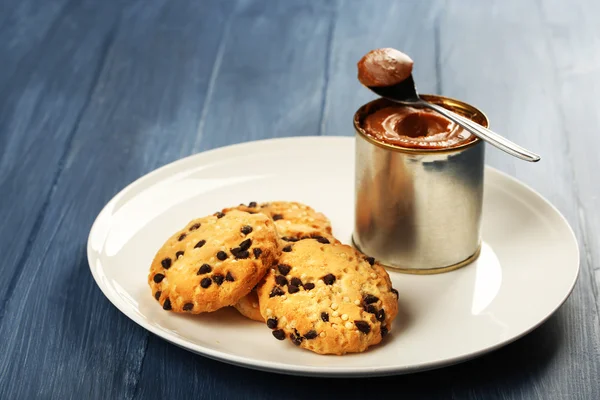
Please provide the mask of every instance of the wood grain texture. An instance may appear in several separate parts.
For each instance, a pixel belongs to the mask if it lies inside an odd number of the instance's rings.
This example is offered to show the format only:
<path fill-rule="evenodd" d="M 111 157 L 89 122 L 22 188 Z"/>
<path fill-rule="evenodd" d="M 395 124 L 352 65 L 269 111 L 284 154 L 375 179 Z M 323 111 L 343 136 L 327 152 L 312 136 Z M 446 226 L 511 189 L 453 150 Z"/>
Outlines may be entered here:
<path fill-rule="evenodd" d="M 36 231 L 21 260 L 5 266 L 4 273 L 18 271 L 14 279 L 14 288 L 6 302 L 4 317 L 0 329 L 4 339 L 0 345 L 0 398 L 132 398 L 136 390 L 148 334 L 119 313 L 101 294 L 90 275 L 85 255 L 85 239 L 95 216 L 112 195 L 137 177 L 165 163 L 181 157 L 183 147 L 190 151 L 211 74 L 211 64 L 199 58 L 189 58 L 187 54 L 201 54 L 212 60 L 216 55 L 223 24 L 231 10 L 232 2 L 153 2 L 153 7 L 146 7 L 146 2 L 140 1 L 119 9 L 114 3 L 90 10 L 88 19 L 81 13 L 57 25 L 55 51 L 66 42 L 78 43 L 77 51 L 60 55 L 73 63 L 73 70 L 97 70 L 97 77 L 84 94 L 83 109 L 78 121 L 64 128 L 59 122 L 52 130 L 66 129 L 72 139 L 57 141 L 21 134 L 39 154 L 66 152 L 56 177 L 46 178 L 54 188 L 47 194 L 36 187 L 37 181 L 14 186 L 35 192 L 12 199 L 10 212 L 31 212 L 23 202 L 36 201 L 36 189 L 42 203 L 48 195 L 45 210 L 37 218 Z M 115 21 L 107 19 L 115 10 L 120 13 L 120 21 L 104 50 L 94 49 L 84 39 L 89 35 L 102 43 L 102 35 L 93 29 L 93 21 L 109 32 Z M 12 182 L 27 181 L 29 175 L 41 180 L 50 160 L 43 159 L 25 169 L 16 167 L 8 176 Z M 54 107 L 55 118 L 64 118 L 69 108 L 58 108 L 60 97 L 46 90 L 47 97 L 37 102 L 37 108 Z M 78 52 L 97 54 L 99 66 L 90 66 L 78 59 Z M 43 120 L 38 112 L 30 115 L 21 111 L 15 117 L 36 124 Z M 73 72 L 63 65 L 65 78 L 62 87 L 73 80 Z M 77 100 L 75 88 L 70 95 L 63 100 L 72 108 Z M 58 79 L 64 72 L 57 66 L 56 75 L 46 79 Z M 200 18 L 200 11 L 208 13 L 211 18 Z M 50 48 L 39 53 L 40 57 L 52 52 Z M 13 233 L 2 227 L 3 237 Z M 13 148 L 27 154 L 27 146 L 22 149 Z"/>
<path fill-rule="evenodd" d="M 211 148 L 244 141 L 277 137 L 318 135 L 325 87 L 327 55 L 332 19 L 332 5 L 330 1 L 318 2 L 300 0 L 288 2 L 241 1 L 235 15 L 227 28 L 228 32 L 215 65 L 209 100 L 200 123 L 197 145 L 203 148 Z"/>
<path fill-rule="evenodd" d="M 13 51 L 4 50 L 9 54 L 0 81 L 2 92 L 0 99 L 0 189 L 4 195 L 0 197 L 0 232 L 4 233 L 0 246 L 4 261 L 3 271 L 7 283 L 0 288 L 0 321 L 5 313 L 6 302 L 14 289 L 15 282 L 23 272 L 21 266 L 29 254 L 29 247 L 38 235 L 41 220 L 48 206 L 48 198 L 64 165 L 65 156 L 82 113 L 88 101 L 91 89 L 95 85 L 118 15 L 114 9 L 91 2 L 64 5 L 59 16 L 48 12 L 48 18 L 54 21 L 43 40 L 14 40 Z M 9 22 L 7 28 L 11 35 L 19 35 Z M 38 22 L 43 29 L 49 25 Z M 24 21 L 25 28 L 30 22 Z M 32 3 L 29 8 L 36 9 Z"/>
<path fill-rule="evenodd" d="M 600 3 L 581 1 L 568 4 L 556 1 L 548 1 L 540 4 L 542 20 L 546 29 L 548 50 L 552 58 L 555 78 L 554 94 L 560 113 L 561 124 L 559 128 L 564 136 L 566 143 L 565 154 L 572 166 L 573 189 L 577 197 L 578 217 L 583 245 L 583 257 L 590 267 L 590 277 L 594 283 L 592 287 L 598 309 L 600 309 L 600 216 L 600 187 L 598 173 L 600 169 L 600 159 L 594 149 L 600 149 L 600 116 L 597 112 L 600 94 L 600 27 L 593 17 L 600 12 Z M 599 325 L 600 321 L 596 319 L 595 324 Z"/>
<path fill-rule="evenodd" d="M 331 389 L 340 398 L 384 397 L 387 390 L 406 398 L 501 399 L 600 399 L 600 334 L 598 290 L 600 279 L 600 188 L 595 172 L 600 168 L 599 149 L 600 27 L 596 20 L 600 6 L 592 0 L 561 1 L 379 1 L 375 4 L 357 0 L 304 1 L 228 0 L 103 1 L 49 0 L 45 2 L 5 0 L 0 4 L 0 189 L 0 245 L 5 283 L 0 289 L 0 399 L 50 398 L 135 399 L 157 398 L 274 399 L 331 398 Z M 279 376 L 227 365 L 186 352 L 144 331 L 117 311 L 100 293 L 89 272 L 84 247 L 91 223 L 103 205 L 122 187 L 157 167 L 198 151 L 249 140 L 300 135 L 352 135 L 351 116 L 358 106 L 373 97 L 356 82 L 355 63 L 369 48 L 386 46 L 402 48 L 416 60 L 415 75 L 420 91 L 457 97 L 481 107 L 490 117 L 494 129 L 543 155 L 543 161 L 532 166 L 488 147 L 488 163 L 526 182 L 554 203 L 569 220 L 582 246 L 581 276 L 572 296 L 552 318 L 527 336 L 489 355 L 442 370 L 389 378 L 337 380 Z"/>

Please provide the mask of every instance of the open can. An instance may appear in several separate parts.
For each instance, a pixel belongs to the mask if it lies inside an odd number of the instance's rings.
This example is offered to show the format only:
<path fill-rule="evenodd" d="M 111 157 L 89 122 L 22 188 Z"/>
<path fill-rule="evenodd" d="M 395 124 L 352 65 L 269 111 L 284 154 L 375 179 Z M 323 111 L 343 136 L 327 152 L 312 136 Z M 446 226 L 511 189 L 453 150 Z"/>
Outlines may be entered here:
<path fill-rule="evenodd" d="M 477 138 L 462 145 L 445 149 L 421 149 L 407 148 L 380 142 L 367 134 L 362 127 L 362 120 L 372 112 L 390 104 L 389 100 L 379 99 L 363 105 L 354 115 L 354 124 L 356 135 L 355 182 L 355 223 L 353 238 L 355 246 L 365 254 L 374 258 L 385 265 L 403 272 L 422 274 L 438 273 L 453 270 L 468 264 L 478 257 L 481 246 L 481 226 L 484 174 L 484 142 Z M 436 95 L 420 95 L 424 100 L 442 106 L 488 128 L 488 119 L 480 110 L 464 102 Z"/>

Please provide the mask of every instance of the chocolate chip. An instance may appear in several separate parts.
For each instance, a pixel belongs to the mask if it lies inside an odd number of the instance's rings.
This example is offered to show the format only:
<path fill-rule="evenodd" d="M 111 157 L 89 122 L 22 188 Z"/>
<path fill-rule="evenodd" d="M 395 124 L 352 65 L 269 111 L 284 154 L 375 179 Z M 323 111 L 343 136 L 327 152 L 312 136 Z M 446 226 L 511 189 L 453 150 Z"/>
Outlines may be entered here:
<path fill-rule="evenodd" d="M 206 241 L 207 240 L 201 240 L 193 247 L 196 248 L 200 248 L 205 245 Z"/>
<path fill-rule="evenodd" d="M 244 250 L 248 250 L 251 246 L 252 244 L 252 239 L 248 238 L 240 243 L 239 246 L 240 249 L 246 251 Z"/>
<path fill-rule="evenodd" d="M 284 340 L 286 336 L 284 331 L 281 329 L 276 330 L 272 331 L 273 336 L 277 339 L 280 340 Z"/>
<path fill-rule="evenodd" d="M 336 278 L 333 274 L 327 274 L 322 278 L 325 284 L 330 285 L 331 285 L 335 282 Z"/>
<path fill-rule="evenodd" d="M 171 310 L 172 308 L 171 302 L 169 298 L 168 298 L 164 301 L 163 305 L 163 309 L 166 310 Z"/>
<path fill-rule="evenodd" d="M 176 258 L 178 258 L 184 255 L 184 251 L 177 251 L 175 254 Z"/>
<path fill-rule="evenodd" d="M 227 255 L 224 251 L 219 251 L 216 256 L 219 260 L 223 261 L 227 259 L 228 256 Z"/>
<path fill-rule="evenodd" d="M 280 296 L 285 294 L 283 290 L 278 286 L 274 286 L 271 292 L 270 293 L 269 297 L 271 298 L 276 296 Z"/>
<path fill-rule="evenodd" d="M 220 286 L 223 282 L 225 278 L 224 277 L 222 274 L 214 274 L 212 278 L 215 283 Z"/>
<path fill-rule="evenodd" d="M 291 252 L 292 250 L 292 246 L 290 245 L 285 246 L 282 250 L 284 252 Z"/>
<path fill-rule="evenodd" d="M 382 338 L 386 336 L 388 334 L 388 330 L 385 326 L 381 326 L 380 330 Z"/>
<path fill-rule="evenodd" d="M 162 268 L 168 269 L 170 268 L 172 264 L 172 260 L 170 258 L 166 258 L 161 261 Z"/>
<path fill-rule="evenodd" d="M 277 328 L 278 320 L 277 318 L 271 318 L 267 319 L 267 326 L 271 329 L 275 329 Z"/>
<path fill-rule="evenodd" d="M 311 330 L 305 334 L 304 337 L 309 340 L 314 339 L 318 336 L 318 334 L 315 330 Z"/>
<path fill-rule="evenodd" d="M 315 286 L 315 284 L 313 283 L 307 282 L 309 283 L 304 283 L 303 285 L 305 290 L 312 290 Z"/>
<path fill-rule="evenodd" d="M 253 231 L 253 228 L 251 226 L 247 225 L 246 225 L 241 228 L 241 233 L 247 235 Z"/>
<path fill-rule="evenodd" d="M 282 240 L 290 242 L 297 242 L 298 240 L 297 238 L 284 236 L 284 237 L 281 238 Z"/>
<path fill-rule="evenodd" d="M 278 285 L 283 286 L 287 285 L 288 283 L 287 279 L 282 275 L 278 275 L 275 277 L 275 281 Z"/>
<path fill-rule="evenodd" d="M 312 238 L 316 240 L 320 243 L 325 244 L 329 244 L 330 242 L 327 238 L 320 236 L 312 236 Z"/>
<path fill-rule="evenodd" d="M 355 324 L 359 331 L 360 331 L 363 333 L 367 334 L 371 331 L 371 327 L 370 326 L 367 322 L 363 321 L 354 321 Z"/>
<path fill-rule="evenodd" d="M 165 275 L 158 273 L 154 275 L 153 279 L 155 283 L 159 283 L 164 279 Z"/>
<path fill-rule="evenodd" d="M 290 334 L 290 338 L 293 344 L 297 346 L 299 346 L 301 343 L 303 339 L 301 336 L 293 334 Z"/>
<path fill-rule="evenodd" d="M 206 273 L 210 273 L 212 270 L 211 266 L 208 264 L 203 264 L 199 269 L 197 273 L 197 275 L 206 274 Z"/>
<path fill-rule="evenodd" d="M 207 288 L 211 285 L 212 281 L 211 279 L 207 277 L 208 278 L 203 278 L 200 283 L 200 284 L 202 288 Z"/>
<path fill-rule="evenodd" d="M 196 230 L 202 225 L 199 223 L 195 223 L 195 224 L 191 226 L 189 230 L 192 231 Z"/>
<path fill-rule="evenodd" d="M 214 215 L 219 219 L 225 216 L 226 215 L 222 212 L 216 212 Z"/>
<path fill-rule="evenodd" d="M 376 316 L 377 320 L 381 322 L 383 322 L 385 319 L 385 313 L 384 309 L 380 309 L 377 313 Z"/>
<path fill-rule="evenodd" d="M 281 214 L 274 214 L 272 217 L 273 220 L 275 221 L 283 219 L 283 215 Z"/>
<path fill-rule="evenodd" d="M 363 302 L 366 304 L 371 304 L 376 302 L 379 301 L 379 298 L 375 296 L 370 294 L 366 294 L 363 298 Z"/>
<path fill-rule="evenodd" d="M 232 274 L 230 273 L 232 272 L 227 272 L 226 277 L 225 275 L 225 280 L 229 282 L 233 282 L 235 280 Z"/>
<path fill-rule="evenodd" d="M 291 284 L 300 287 L 298 286 L 302 286 L 302 281 L 298 278 L 296 277 L 292 277 L 290 281 Z"/>
<path fill-rule="evenodd" d="M 159 299 L 162 294 L 162 292 L 161 291 L 157 291 L 155 294 L 155 296 L 154 296 L 156 300 L 160 300 Z"/>
<path fill-rule="evenodd" d="M 365 311 L 372 314 L 377 314 L 377 308 L 371 304 L 365 307 Z"/>
<path fill-rule="evenodd" d="M 257 206 L 257 202 L 253 201 L 249 203 L 248 207 L 252 208 L 256 208 Z"/>
<path fill-rule="evenodd" d="M 178 240 L 181 241 L 188 235 L 186 233 L 182 233 L 179 237 Z"/>
<path fill-rule="evenodd" d="M 262 253 L 262 249 L 258 248 L 254 248 L 253 251 L 253 253 L 256 259 L 258 259 Z"/>
<path fill-rule="evenodd" d="M 375 259 L 372 257 L 365 257 L 365 261 L 366 261 L 372 266 L 374 265 Z"/>
<path fill-rule="evenodd" d="M 326 312 L 322 312 L 321 315 L 321 319 L 325 322 L 329 322 L 329 314 Z"/>
<path fill-rule="evenodd" d="M 233 248 L 235 249 L 231 249 L 231 253 L 233 254 L 236 259 L 246 259 L 249 257 L 250 253 L 246 250 L 242 250 L 239 248 Z"/>
<path fill-rule="evenodd" d="M 283 264 L 279 264 L 277 268 L 282 275 L 286 275 L 290 273 L 291 268 L 289 265 Z"/>
<path fill-rule="evenodd" d="M 194 304 L 192 303 L 185 303 L 183 307 L 184 312 L 185 311 L 189 311 L 193 310 L 194 306 Z"/>
<path fill-rule="evenodd" d="M 395 298 L 399 298 L 399 294 L 397 290 L 393 288 L 392 287 L 391 292 L 397 297 Z"/>
<path fill-rule="evenodd" d="M 295 285 L 290 285 L 292 284 L 288 285 L 288 291 L 290 294 L 297 293 L 299 291 L 299 287 Z"/>

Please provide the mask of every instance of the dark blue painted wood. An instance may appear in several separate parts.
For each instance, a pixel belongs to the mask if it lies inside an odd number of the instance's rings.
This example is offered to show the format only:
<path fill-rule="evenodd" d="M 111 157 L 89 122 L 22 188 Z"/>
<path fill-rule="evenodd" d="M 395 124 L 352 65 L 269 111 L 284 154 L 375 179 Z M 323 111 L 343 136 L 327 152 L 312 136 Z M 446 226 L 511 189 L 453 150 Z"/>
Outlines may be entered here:
<path fill-rule="evenodd" d="M 11 144 L 3 156 L 4 193 L 9 193 L 9 201 L 1 206 L 6 218 L 37 219 L 31 237 L 15 238 L 12 230 L 19 228 L 19 220 L 2 226 L 2 238 L 21 246 L 20 259 L 6 259 L 2 271 L 13 286 L 1 289 L 10 296 L 4 301 L 4 316 L 0 328 L 0 398 L 132 398 L 136 392 L 148 334 L 119 313 L 101 294 L 90 275 L 85 255 L 85 239 L 97 212 L 120 188 L 146 172 L 191 152 L 212 69 L 212 61 L 217 53 L 225 22 L 234 4 L 230 1 L 196 2 L 154 2 L 150 8 L 144 0 L 136 3 L 105 3 L 93 2 L 94 6 L 76 4 L 55 30 L 55 41 L 39 50 L 39 56 L 49 56 L 54 64 L 40 58 L 43 67 L 25 76 L 41 87 L 31 86 L 44 95 L 44 99 L 28 98 L 21 101 L 28 113 L 21 109 L 13 111 L 10 101 L 1 111 L 24 125 L 16 134 L 8 123 L 2 130 Z M 23 83 L 14 82 L 14 95 L 29 88 L 25 79 Z M 80 114 L 74 123 L 65 120 L 77 105 Z M 70 43 L 77 49 L 65 54 L 58 51 Z M 78 71 L 91 73 L 87 83 L 81 81 Z M 82 103 L 77 92 L 86 84 Z M 96 63 L 90 66 L 86 58 L 96 57 Z M 60 138 L 53 136 L 62 130 L 67 130 Z M 45 206 L 30 210 L 38 202 Z"/>
<path fill-rule="evenodd" d="M 267 2 L 262 1 L 242 1 L 231 21 L 227 23 L 225 37 L 216 60 L 208 100 L 200 122 L 197 144 L 205 148 L 217 147 L 238 142 L 276 137 L 315 135 L 320 134 L 321 112 L 326 85 L 328 56 L 332 31 L 333 1 L 314 2 L 309 0 Z"/>
<path fill-rule="evenodd" d="M 25 2 L 15 5 L 14 11 L 5 21 L 9 37 L 1 30 L 3 53 L 7 55 L 0 80 L 0 193 L 0 229 L 3 234 L 0 249 L 4 259 L 3 270 L 5 284 L 0 287 L 0 322 L 5 314 L 7 300 L 13 292 L 16 282 L 23 273 L 22 265 L 30 254 L 30 246 L 38 237 L 41 221 L 48 207 L 48 200 L 64 165 L 67 152 L 83 111 L 89 101 L 90 92 L 98 80 L 99 73 L 119 15 L 119 10 L 92 2 L 62 4 L 56 2 L 60 15 L 50 12 L 47 5 L 42 7 L 51 23 L 39 23 L 43 39 L 26 36 L 33 28 L 26 15 L 19 15 L 23 8 L 33 11 L 32 22 L 43 18 L 34 12 L 35 4 Z M 24 26 L 18 29 L 21 18 Z"/>
<path fill-rule="evenodd" d="M 474 1 L 338 1 L 194 0 L 131 1 L 4 0 L 0 4 L 0 245 L 4 283 L 0 289 L 0 399 L 55 398 L 236 398 L 331 398 L 330 389 L 341 398 L 389 397 L 389 390 L 404 398 L 529 399 L 600 399 L 600 327 L 598 310 L 600 195 L 596 177 L 598 137 L 600 27 L 595 20 L 600 7 L 593 0 L 484 2 Z M 351 114 L 372 96 L 355 81 L 355 63 L 366 50 L 382 46 L 400 47 L 414 57 L 419 90 L 458 97 L 484 108 L 496 130 L 542 153 L 544 161 L 536 166 L 518 162 L 490 148 L 487 162 L 527 182 L 556 204 L 571 222 L 582 245 L 582 273 L 575 292 L 557 314 L 533 333 L 491 354 L 453 367 L 408 376 L 357 380 L 333 380 L 278 376 L 222 364 L 181 350 L 148 333 L 119 313 L 100 293 L 89 274 L 84 249 L 88 230 L 99 209 L 121 188 L 149 170 L 194 152 L 247 140 L 298 135 L 352 135 Z"/>

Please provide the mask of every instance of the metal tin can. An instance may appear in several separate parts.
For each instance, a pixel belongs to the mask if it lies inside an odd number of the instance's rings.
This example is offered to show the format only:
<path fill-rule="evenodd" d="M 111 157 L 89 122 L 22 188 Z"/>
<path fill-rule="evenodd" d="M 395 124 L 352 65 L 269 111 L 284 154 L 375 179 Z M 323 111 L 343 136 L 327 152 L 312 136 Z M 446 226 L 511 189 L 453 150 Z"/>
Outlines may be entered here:
<path fill-rule="evenodd" d="M 483 197 L 484 163 L 484 143 L 478 139 L 463 145 L 446 149 L 421 149 L 405 148 L 380 142 L 368 135 L 361 127 L 361 122 L 366 115 L 383 106 L 390 104 L 388 100 L 378 99 L 361 107 L 353 117 L 356 134 L 355 183 L 355 224 L 353 236 L 354 245 L 365 254 L 376 258 L 380 263 L 403 272 L 423 274 L 450 271 L 466 265 L 478 257 L 481 244 L 481 221 Z M 488 127 L 488 119 L 480 110 L 464 102 L 436 95 L 421 95 L 425 100 L 443 106 L 484 126 Z"/>

